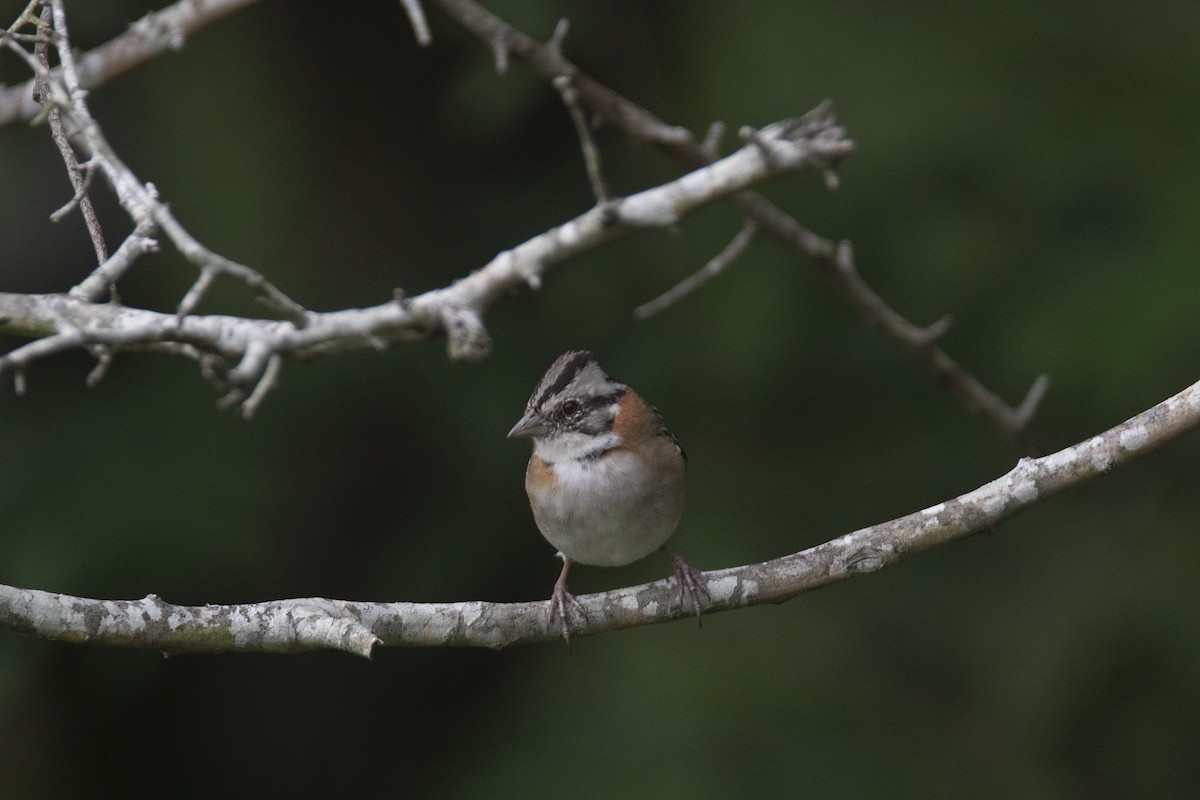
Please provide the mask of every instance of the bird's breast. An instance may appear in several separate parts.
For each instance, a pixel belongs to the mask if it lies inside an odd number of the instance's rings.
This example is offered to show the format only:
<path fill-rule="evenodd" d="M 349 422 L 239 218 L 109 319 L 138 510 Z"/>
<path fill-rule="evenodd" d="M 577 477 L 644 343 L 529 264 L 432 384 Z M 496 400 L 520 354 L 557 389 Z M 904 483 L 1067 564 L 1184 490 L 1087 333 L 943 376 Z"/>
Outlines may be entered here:
<path fill-rule="evenodd" d="M 617 449 L 598 459 L 580 459 L 547 464 L 536 457 L 531 461 L 526 482 L 536 522 L 544 537 L 572 560 L 592 565 L 617 566 L 638 560 L 664 544 L 677 526 L 682 509 L 684 491 L 682 464 L 667 463 L 656 469 L 631 452 Z"/>

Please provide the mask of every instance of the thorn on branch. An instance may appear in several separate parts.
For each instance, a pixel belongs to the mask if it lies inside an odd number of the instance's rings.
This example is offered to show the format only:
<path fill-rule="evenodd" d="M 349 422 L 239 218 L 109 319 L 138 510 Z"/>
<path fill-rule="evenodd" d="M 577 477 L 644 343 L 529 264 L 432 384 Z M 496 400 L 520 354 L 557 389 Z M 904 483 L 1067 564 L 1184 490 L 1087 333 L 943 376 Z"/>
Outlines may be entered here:
<path fill-rule="evenodd" d="M 834 266 L 841 272 L 852 275 L 856 273 L 852 243 L 848 240 L 843 240 L 837 243 L 834 259 Z"/>
<path fill-rule="evenodd" d="M 510 270 L 532 290 L 537 291 L 541 289 L 543 285 L 542 271 L 547 267 L 542 258 L 521 258 L 510 248 L 497 254 L 492 263 L 506 270 Z"/>
<path fill-rule="evenodd" d="M 498 39 L 491 43 L 491 48 L 493 55 L 496 69 L 498 74 L 503 75 L 507 73 L 509 62 L 509 52 L 507 44 Z"/>
<path fill-rule="evenodd" d="M 1022 401 L 1015 411 L 1014 420 L 1018 432 L 1024 431 L 1029 425 L 1050 385 L 1050 377 L 1046 374 L 1041 374 L 1035 380 Z"/>
<path fill-rule="evenodd" d="M 717 160 L 719 156 L 719 144 L 725 133 L 726 127 L 724 123 L 718 120 L 711 123 L 703 140 L 700 145 L 701 152 L 706 160 L 710 162 Z"/>
<path fill-rule="evenodd" d="M 309 311 L 272 285 L 261 273 L 211 252 L 190 238 L 172 217 L 166 217 L 170 225 L 163 225 L 178 245 L 184 241 L 188 246 L 180 248 L 189 260 L 200 265 L 200 275 L 178 305 L 175 316 L 180 319 L 193 313 L 218 276 L 223 274 L 241 282 L 253 291 L 257 301 L 279 314 L 299 329 L 307 327 L 309 320 Z"/>
<path fill-rule="evenodd" d="M 273 353 L 268 360 L 262 375 L 254 389 L 241 405 L 241 411 L 243 419 L 250 420 L 265 397 L 275 386 L 282 368 L 282 356 L 277 353 Z"/>
<path fill-rule="evenodd" d="M 432 42 L 432 37 L 420 0 L 400 0 L 402 7 L 406 14 L 413 29 L 416 40 L 419 46 L 424 47 L 429 46 Z"/>
<path fill-rule="evenodd" d="M 236 387 L 246 387 L 257 383 L 260 379 L 270 358 L 274 353 L 269 343 L 262 339 L 255 338 L 250 340 L 246 346 L 241 360 L 235 368 L 229 371 L 226 377 L 229 383 Z"/>
<path fill-rule="evenodd" d="M 920 329 L 914 338 L 914 344 L 920 347 L 926 347 L 935 343 L 945 335 L 952 325 L 954 320 L 953 315 L 947 314 L 932 324 L 922 329 Z"/>
<path fill-rule="evenodd" d="M 244 390 L 240 387 L 234 386 L 228 390 L 226 394 L 219 398 L 216 404 L 219 410 L 224 411 L 238 406 L 244 401 L 246 394 Z"/>
<path fill-rule="evenodd" d="M 74 166 L 75 173 L 83 173 L 82 181 L 73 177 L 72 182 L 75 186 L 75 193 L 69 201 L 49 215 L 52 222 L 58 223 L 64 218 L 77 206 L 87 199 L 87 195 L 95 172 L 95 163 L 93 158 L 88 161 Z"/>
<path fill-rule="evenodd" d="M 191 315 L 194 311 L 215 280 L 217 274 L 215 269 L 210 267 L 203 267 L 196 280 L 177 306 L 176 315 L 178 319 Z"/>
<path fill-rule="evenodd" d="M 110 367 L 114 359 L 114 352 L 109 348 L 101 346 L 95 346 L 89 349 L 97 360 L 96 364 L 86 377 L 85 383 L 90 389 L 99 384 L 107 374 Z"/>
<path fill-rule="evenodd" d="M 220 356 L 210 353 L 206 353 L 199 356 L 198 360 L 202 376 L 219 389 L 223 390 L 228 388 L 227 376 L 230 368 L 228 362 Z"/>
<path fill-rule="evenodd" d="M 826 134 L 831 134 L 838 138 L 842 138 L 845 132 L 836 126 L 836 114 L 832 101 L 826 98 L 814 108 L 800 116 L 774 123 L 763 129 L 764 133 L 776 138 L 798 141 L 802 139 L 813 139 Z"/>
<path fill-rule="evenodd" d="M 559 20 L 552 35 L 546 44 L 546 48 L 550 51 L 551 55 L 559 59 L 563 59 L 563 51 L 562 47 L 564 43 L 570 27 L 569 20 L 564 17 Z"/>
<path fill-rule="evenodd" d="M 789 137 L 774 135 L 780 131 L 772 126 L 759 130 L 745 124 L 739 130 L 739 138 L 757 148 L 765 162 L 770 166 L 774 167 L 778 165 L 783 146 L 780 141 L 790 141 Z"/>
<path fill-rule="evenodd" d="M 759 148 L 765 158 L 769 161 L 773 158 L 772 144 L 768 142 L 761 132 L 749 125 L 744 125 L 737 130 L 739 138 L 748 143 L 753 144 Z"/>

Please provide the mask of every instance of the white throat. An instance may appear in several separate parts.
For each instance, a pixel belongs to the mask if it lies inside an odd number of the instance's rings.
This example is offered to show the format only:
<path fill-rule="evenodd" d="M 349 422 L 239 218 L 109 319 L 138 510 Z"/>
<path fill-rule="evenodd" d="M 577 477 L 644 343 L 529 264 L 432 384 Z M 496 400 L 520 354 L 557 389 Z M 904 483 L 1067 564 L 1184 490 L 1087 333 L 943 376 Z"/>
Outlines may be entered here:
<path fill-rule="evenodd" d="M 582 432 L 569 432 L 561 432 L 553 436 L 535 438 L 533 443 L 534 451 L 542 460 L 552 464 L 571 462 L 597 455 L 622 443 L 621 437 L 612 431 L 599 435 L 593 435 Z"/>

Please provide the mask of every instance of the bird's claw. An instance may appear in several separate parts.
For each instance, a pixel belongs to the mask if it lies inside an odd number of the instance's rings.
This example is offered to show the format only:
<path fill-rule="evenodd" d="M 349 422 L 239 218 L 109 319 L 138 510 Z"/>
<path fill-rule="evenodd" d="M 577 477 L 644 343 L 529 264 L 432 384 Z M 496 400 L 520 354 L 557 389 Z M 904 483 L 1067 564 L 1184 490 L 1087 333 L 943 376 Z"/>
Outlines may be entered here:
<path fill-rule="evenodd" d="M 583 605 L 568 589 L 564 582 L 560 581 L 555 584 L 549 603 L 548 627 L 553 625 L 556 619 L 559 621 L 561 635 L 569 649 L 570 647 L 572 620 L 572 613 L 577 614 L 582 617 L 586 624 L 588 617 L 586 609 Z"/>
<path fill-rule="evenodd" d="M 701 572 L 690 566 L 681 556 L 664 548 L 665 552 L 671 560 L 675 578 L 679 586 L 679 596 L 681 609 L 686 606 L 686 598 L 690 597 L 691 603 L 696 615 L 698 622 L 702 628 L 702 606 L 700 598 L 703 597 L 705 603 L 711 603 L 711 596 L 708 591 L 705 581 Z"/>

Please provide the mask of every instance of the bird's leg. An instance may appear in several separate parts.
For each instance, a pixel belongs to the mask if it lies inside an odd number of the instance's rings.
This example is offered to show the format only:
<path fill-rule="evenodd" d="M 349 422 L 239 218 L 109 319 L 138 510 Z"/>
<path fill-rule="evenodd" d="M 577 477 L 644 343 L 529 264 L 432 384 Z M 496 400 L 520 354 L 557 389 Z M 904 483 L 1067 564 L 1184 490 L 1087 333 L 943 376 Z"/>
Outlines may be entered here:
<path fill-rule="evenodd" d="M 585 608 L 567 588 L 567 577 L 572 561 L 564 554 L 558 553 L 563 560 L 563 567 L 559 577 L 556 582 L 549 603 L 549 613 L 548 626 L 553 624 L 556 618 L 560 621 L 561 634 L 568 647 L 570 647 L 571 619 L 572 612 L 576 612 L 587 621 L 587 613 Z"/>
<path fill-rule="evenodd" d="M 712 602 L 701 572 L 690 566 L 683 558 L 663 545 L 660 550 L 670 558 L 675 577 L 679 585 L 680 605 L 682 609 L 685 605 L 685 595 L 689 596 L 699 623 L 702 627 L 702 609 L 700 598 L 704 598 L 705 602 Z"/>

